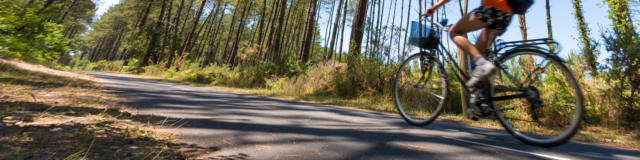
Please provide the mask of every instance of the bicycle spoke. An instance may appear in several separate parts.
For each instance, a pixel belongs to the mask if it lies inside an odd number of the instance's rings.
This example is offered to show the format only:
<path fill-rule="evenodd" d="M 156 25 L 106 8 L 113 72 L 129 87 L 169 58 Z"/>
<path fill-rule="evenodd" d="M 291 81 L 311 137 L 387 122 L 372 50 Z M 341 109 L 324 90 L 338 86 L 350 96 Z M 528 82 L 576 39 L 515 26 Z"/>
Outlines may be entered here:
<path fill-rule="evenodd" d="M 445 99 L 444 98 L 444 97 L 431 92 L 430 93 L 430 94 L 441 100 Z"/>

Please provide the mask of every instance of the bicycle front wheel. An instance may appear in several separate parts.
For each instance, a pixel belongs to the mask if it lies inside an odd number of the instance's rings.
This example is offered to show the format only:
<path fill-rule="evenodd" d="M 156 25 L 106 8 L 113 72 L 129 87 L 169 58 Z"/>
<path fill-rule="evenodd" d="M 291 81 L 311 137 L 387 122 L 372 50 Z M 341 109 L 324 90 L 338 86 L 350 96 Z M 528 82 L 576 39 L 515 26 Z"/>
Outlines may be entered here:
<path fill-rule="evenodd" d="M 394 97 L 397 109 L 405 121 L 416 126 L 424 126 L 430 123 L 436 119 L 442 111 L 447 99 L 448 90 L 447 77 L 443 66 L 437 59 L 432 56 L 423 53 L 419 53 L 411 56 L 402 63 L 396 75 L 394 86 Z"/>
<path fill-rule="evenodd" d="M 582 93 L 576 80 L 571 72 L 558 57 L 536 50 L 518 50 L 504 55 L 496 61 L 499 69 L 492 83 L 492 96 L 495 100 L 493 105 L 497 111 L 497 116 L 503 126 L 518 139 L 528 144 L 546 147 L 561 145 L 568 141 L 578 131 L 584 110 Z"/>

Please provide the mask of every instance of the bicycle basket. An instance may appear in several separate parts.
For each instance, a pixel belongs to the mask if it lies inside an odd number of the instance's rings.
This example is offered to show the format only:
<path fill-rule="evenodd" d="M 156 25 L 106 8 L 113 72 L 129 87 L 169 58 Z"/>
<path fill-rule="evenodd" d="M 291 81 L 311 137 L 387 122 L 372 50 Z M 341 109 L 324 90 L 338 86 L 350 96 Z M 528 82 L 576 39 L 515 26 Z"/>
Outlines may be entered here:
<path fill-rule="evenodd" d="M 427 25 L 420 23 L 416 21 L 412 21 L 411 24 L 410 29 L 409 40 L 409 44 L 423 49 L 435 49 L 437 46 L 439 41 L 439 37 L 434 29 Z"/>

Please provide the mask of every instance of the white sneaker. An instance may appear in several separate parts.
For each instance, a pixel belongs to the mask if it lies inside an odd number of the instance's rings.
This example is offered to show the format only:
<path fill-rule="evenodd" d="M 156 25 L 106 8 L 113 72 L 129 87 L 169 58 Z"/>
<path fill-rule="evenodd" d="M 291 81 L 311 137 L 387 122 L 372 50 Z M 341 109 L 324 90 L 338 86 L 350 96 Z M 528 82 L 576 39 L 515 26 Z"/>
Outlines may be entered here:
<path fill-rule="evenodd" d="M 479 65 L 475 67 L 475 68 L 471 73 L 471 78 L 466 82 L 466 86 L 470 88 L 473 87 L 479 82 L 486 79 L 494 73 L 497 69 L 497 67 L 491 63 L 484 63 L 483 65 Z"/>

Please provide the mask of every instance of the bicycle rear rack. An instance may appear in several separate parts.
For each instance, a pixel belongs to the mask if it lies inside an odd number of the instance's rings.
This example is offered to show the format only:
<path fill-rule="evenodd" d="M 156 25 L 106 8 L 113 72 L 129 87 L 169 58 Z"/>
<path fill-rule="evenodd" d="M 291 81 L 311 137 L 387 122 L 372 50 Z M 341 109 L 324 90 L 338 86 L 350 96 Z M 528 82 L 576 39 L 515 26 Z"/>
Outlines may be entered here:
<path fill-rule="evenodd" d="M 545 38 L 543 39 L 536 39 L 521 41 L 517 41 L 503 42 L 502 40 L 498 40 L 498 43 L 496 43 L 496 47 L 497 51 L 500 51 L 507 48 L 515 48 L 513 49 L 519 48 L 517 49 L 524 48 L 533 48 L 540 49 L 551 50 L 550 46 L 549 45 L 553 46 L 554 50 L 555 53 L 551 53 L 553 54 L 558 53 L 561 49 L 560 44 L 552 39 Z M 546 48 L 544 48 L 540 46 L 544 46 Z"/>

